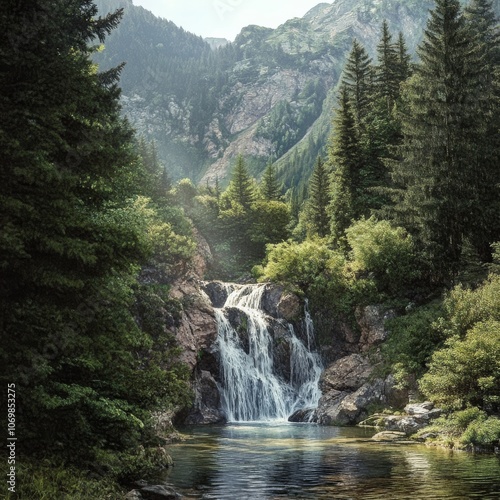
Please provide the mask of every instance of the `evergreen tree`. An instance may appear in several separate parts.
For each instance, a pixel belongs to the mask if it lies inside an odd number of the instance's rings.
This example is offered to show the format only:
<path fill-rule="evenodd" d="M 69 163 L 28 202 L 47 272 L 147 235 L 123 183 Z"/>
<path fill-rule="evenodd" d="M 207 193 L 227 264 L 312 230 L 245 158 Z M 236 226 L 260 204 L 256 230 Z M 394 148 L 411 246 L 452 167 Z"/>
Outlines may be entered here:
<path fill-rule="evenodd" d="M 243 158 L 240 154 L 237 158 L 236 165 L 233 171 L 231 180 L 225 192 L 225 200 L 229 202 L 231 205 L 235 203 L 241 206 L 243 209 L 248 210 L 255 199 L 255 191 L 254 182 L 249 174 Z"/>
<path fill-rule="evenodd" d="M 400 83 L 404 82 L 411 74 L 411 57 L 408 51 L 404 35 L 401 31 L 398 36 L 397 49 L 397 78 Z"/>
<path fill-rule="evenodd" d="M 334 129 L 329 154 L 329 162 L 333 172 L 332 177 L 331 200 L 328 210 L 331 218 L 331 234 L 336 244 L 341 244 L 345 235 L 345 231 L 359 214 L 360 210 L 358 196 L 360 189 L 360 167 L 362 163 L 360 159 L 360 147 L 357 135 L 354 116 L 352 112 L 347 89 L 344 85 L 340 90 L 339 107 L 334 118 Z"/>
<path fill-rule="evenodd" d="M 375 68 L 375 82 L 377 95 L 385 101 L 389 114 L 399 93 L 399 79 L 398 54 L 396 46 L 392 42 L 392 38 L 387 21 L 383 20 L 381 38 L 377 47 L 377 64 Z"/>
<path fill-rule="evenodd" d="M 308 197 L 305 209 L 305 216 L 313 234 L 323 237 L 328 236 L 330 229 L 330 220 L 328 212 L 328 206 L 330 202 L 330 172 L 327 166 L 319 156 L 309 182 L 308 191 Z"/>
<path fill-rule="evenodd" d="M 402 160 L 394 164 L 393 180 L 403 189 L 396 208 L 400 220 L 418 234 L 428 253 L 434 269 L 434 279 L 440 280 L 445 279 L 456 270 L 460 259 L 463 242 L 475 224 L 481 224 L 481 208 L 475 192 L 484 173 L 483 159 L 485 151 L 480 147 L 485 129 L 485 123 L 482 111 L 491 105 L 490 97 L 482 92 L 481 82 L 484 70 L 474 38 L 467 28 L 457 0 L 437 0 L 427 25 L 424 39 L 419 49 L 420 62 L 414 75 L 406 85 L 403 97 L 402 129 L 404 141 L 400 149 Z"/>
<path fill-rule="evenodd" d="M 354 38 L 350 53 L 344 69 L 342 83 L 348 90 L 357 127 L 361 130 L 363 127 L 364 121 L 369 109 L 372 86 L 372 76 L 371 61 L 364 47 Z"/>
<path fill-rule="evenodd" d="M 142 207 L 125 201 L 136 195 L 140 163 L 133 153 L 132 132 L 119 114 L 118 68 L 101 74 L 90 60 L 92 42 L 103 40 L 119 21 L 120 11 L 100 19 L 91 0 L 21 2 L 6 0 L 0 22 L 0 86 L 3 92 L 0 101 L 0 147 L 2 151 L 0 174 L 0 274 L 0 328 L 2 332 L 0 360 L 2 384 L 15 381 L 19 392 L 18 421 L 23 431 L 18 442 L 25 453 L 54 452 L 67 461 L 96 461 L 103 453 L 135 450 L 148 423 L 150 410 L 165 404 L 169 377 L 138 354 L 148 350 L 153 341 L 138 327 L 130 310 L 137 267 L 149 256 L 150 246 L 144 231 Z"/>
<path fill-rule="evenodd" d="M 264 200 L 269 201 L 279 201 L 281 198 L 281 187 L 277 179 L 275 169 L 271 162 L 269 163 L 263 175 L 261 183 L 260 190 Z"/>
<path fill-rule="evenodd" d="M 474 208 L 475 212 L 472 216 L 475 222 L 470 229 L 470 241 L 482 259 L 486 261 L 491 261 L 491 244 L 500 238 L 500 221 L 498 215 L 500 211 L 500 138 L 498 131 L 500 130 L 500 33 L 491 0 L 472 0 L 465 10 L 465 15 L 468 27 L 471 31 L 480 61 L 480 72 L 478 71 L 480 98 L 477 103 L 479 113 L 484 123 L 484 131 L 476 140 L 477 157 L 475 166 L 470 166 L 476 170 L 474 197 L 475 196 Z"/>

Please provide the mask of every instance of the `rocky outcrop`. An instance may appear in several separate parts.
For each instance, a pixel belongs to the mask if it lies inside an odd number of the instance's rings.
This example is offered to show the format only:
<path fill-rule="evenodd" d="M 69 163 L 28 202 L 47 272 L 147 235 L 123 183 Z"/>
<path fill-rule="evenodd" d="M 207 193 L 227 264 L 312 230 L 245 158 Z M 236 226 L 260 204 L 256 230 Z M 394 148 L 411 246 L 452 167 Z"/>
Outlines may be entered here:
<path fill-rule="evenodd" d="M 360 308 L 356 312 L 357 328 L 342 323 L 333 325 L 338 352 L 345 354 L 329 364 L 322 375 L 320 382 L 322 394 L 316 414 L 317 421 L 322 424 L 329 425 L 351 425 L 359 423 L 364 419 L 377 407 L 391 407 L 400 408 L 408 402 L 408 392 L 396 389 L 393 377 L 379 378 L 375 377 L 375 368 L 379 360 L 379 348 L 388 335 L 385 325 L 386 320 L 395 316 L 394 312 L 381 306 L 372 305 Z"/>
<path fill-rule="evenodd" d="M 195 398 L 193 406 L 185 417 L 183 423 L 188 424 L 206 424 L 223 423 L 226 421 L 224 413 L 221 410 L 220 392 L 216 381 L 210 372 L 201 369 L 200 373 L 195 376 L 194 383 Z"/>
<path fill-rule="evenodd" d="M 389 402 L 396 399 L 398 391 L 394 387 L 394 382 L 390 376 L 386 379 L 377 379 L 373 381 L 365 383 L 360 387 L 353 391 L 332 389 L 325 393 L 320 400 L 317 411 L 317 419 L 318 423 L 326 425 L 354 425 L 360 422 L 367 417 L 370 412 L 370 407 L 383 406 L 389 406 Z"/>
<path fill-rule="evenodd" d="M 343 391 L 354 391 L 361 387 L 369 378 L 373 370 L 373 367 L 367 358 L 359 354 L 352 354 L 336 361 L 327 368 L 323 373 L 320 382 L 320 388 L 324 394 L 332 390 Z"/>
<path fill-rule="evenodd" d="M 361 333 L 359 344 L 361 352 L 366 352 L 378 346 L 387 339 L 387 331 L 385 327 L 385 323 L 387 320 L 395 317 L 394 311 L 385 308 L 377 305 L 370 305 L 356 310 L 356 317 Z"/>
<path fill-rule="evenodd" d="M 164 485 L 146 485 L 131 491 L 124 497 L 127 500 L 177 500 L 184 497 L 178 492 L 171 487 Z"/>
<path fill-rule="evenodd" d="M 170 295 L 181 303 L 183 307 L 179 324 L 174 328 L 174 332 L 179 345 L 182 349 L 182 353 L 180 359 L 188 365 L 192 370 L 197 366 L 199 356 L 203 354 L 213 354 L 213 345 L 217 336 L 217 326 L 213 309 L 208 298 L 202 291 L 198 284 L 195 280 L 191 280 L 175 283 L 172 287 Z"/>
<path fill-rule="evenodd" d="M 363 426 L 372 426 L 378 428 L 384 429 L 384 431 L 401 433 L 406 436 L 410 436 L 429 425 L 433 419 L 438 418 L 442 413 L 442 409 L 434 408 L 434 404 L 430 402 L 425 402 L 416 404 L 407 404 L 404 410 L 404 414 L 391 415 L 381 414 L 377 414 L 373 415 L 368 419 L 359 424 Z"/>

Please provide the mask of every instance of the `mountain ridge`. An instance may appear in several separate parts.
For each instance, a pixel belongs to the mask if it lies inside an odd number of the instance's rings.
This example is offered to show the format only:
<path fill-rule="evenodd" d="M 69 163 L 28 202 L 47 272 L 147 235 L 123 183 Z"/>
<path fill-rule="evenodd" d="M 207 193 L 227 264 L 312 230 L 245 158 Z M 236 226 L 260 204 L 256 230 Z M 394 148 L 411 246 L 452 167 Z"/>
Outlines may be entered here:
<path fill-rule="evenodd" d="M 129 62 L 123 73 L 123 111 L 140 133 L 156 141 L 160 157 L 174 178 L 187 177 L 204 184 L 226 183 L 236 156 L 240 153 L 246 157 L 251 173 L 258 177 L 270 160 L 275 163 L 282 179 L 289 188 L 305 181 L 313 167 L 314 155 L 325 149 L 335 104 L 335 90 L 354 37 L 361 42 L 373 58 L 375 54 L 383 19 L 387 19 L 394 37 L 401 30 L 405 36 L 409 50 L 413 53 L 421 38 L 433 0 L 337 0 L 332 3 L 320 3 L 300 18 L 290 19 L 275 29 L 252 25 L 243 28 L 234 41 L 215 49 L 204 40 L 131 4 L 130 0 L 98 0 L 97 4 L 100 9 L 126 4 L 124 19 L 116 34 L 111 35 L 103 54 L 96 59 L 106 67 L 122 59 Z M 303 165 L 291 167 L 291 158 L 304 155 Z M 141 58 L 133 54 L 139 46 Z"/>

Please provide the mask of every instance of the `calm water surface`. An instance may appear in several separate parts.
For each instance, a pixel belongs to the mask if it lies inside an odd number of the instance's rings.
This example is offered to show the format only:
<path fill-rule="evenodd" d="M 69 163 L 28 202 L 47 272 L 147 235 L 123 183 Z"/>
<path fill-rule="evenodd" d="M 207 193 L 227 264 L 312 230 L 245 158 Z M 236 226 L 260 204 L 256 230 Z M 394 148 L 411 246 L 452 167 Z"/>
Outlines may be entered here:
<path fill-rule="evenodd" d="M 207 427 L 193 427 L 181 430 L 189 437 L 186 442 L 172 446 L 170 451 L 176 464 L 162 480 L 172 485 L 188 498 L 225 500 L 304 499 L 500 499 L 500 460 L 497 456 L 469 454 L 438 449 L 430 449 L 420 445 L 403 445 L 376 443 L 370 440 L 374 432 L 366 429 L 325 427 L 306 424 L 242 424 Z"/>

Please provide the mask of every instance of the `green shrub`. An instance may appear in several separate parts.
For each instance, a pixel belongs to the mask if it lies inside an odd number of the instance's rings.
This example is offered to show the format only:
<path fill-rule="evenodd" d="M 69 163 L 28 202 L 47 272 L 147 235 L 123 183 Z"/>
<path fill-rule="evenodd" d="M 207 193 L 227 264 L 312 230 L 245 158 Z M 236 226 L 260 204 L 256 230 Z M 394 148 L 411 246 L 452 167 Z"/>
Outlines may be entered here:
<path fill-rule="evenodd" d="M 115 480 L 110 477 L 103 477 L 73 468 L 60 466 L 47 460 L 37 463 L 24 460 L 16 466 L 16 492 L 7 494 L 4 498 L 11 500 L 18 498 L 25 500 L 50 500 L 66 498 L 73 500 L 87 500 L 91 498 L 97 500 L 123 498 L 125 493 Z M 2 477 L 6 477 L 6 472 L 1 465 Z"/>
<path fill-rule="evenodd" d="M 478 323 L 468 332 L 463 340 L 458 337 L 453 337 L 447 341 L 446 347 L 435 352 L 430 363 L 428 372 L 423 377 L 420 383 L 420 387 L 423 393 L 439 404 L 452 409 L 461 409 L 469 405 L 475 406 L 488 411 L 498 411 L 500 407 L 500 321 L 490 320 Z"/>
<path fill-rule="evenodd" d="M 490 418 L 479 419 L 471 422 L 463 434 L 460 440 L 463 444 L 470 445 L 490 446 L 500 444 L 500 419 L 496 417 L 488 417 Z"/>
<path fill-rule="evenodd" d="M 353 269 L 373 274 L 378 290 L 394 296 L 399 295 L 406 291 L 415 279 L 420 276 L 412 238 L 402 227 L 394 227 L 386 220 L 377 221 L 374 217 L 357 221 L 346 230 L 347 241 L 352 250 Z"/>

